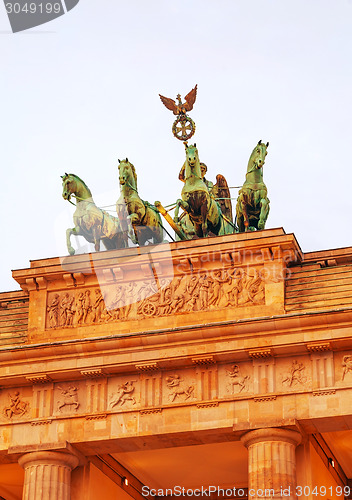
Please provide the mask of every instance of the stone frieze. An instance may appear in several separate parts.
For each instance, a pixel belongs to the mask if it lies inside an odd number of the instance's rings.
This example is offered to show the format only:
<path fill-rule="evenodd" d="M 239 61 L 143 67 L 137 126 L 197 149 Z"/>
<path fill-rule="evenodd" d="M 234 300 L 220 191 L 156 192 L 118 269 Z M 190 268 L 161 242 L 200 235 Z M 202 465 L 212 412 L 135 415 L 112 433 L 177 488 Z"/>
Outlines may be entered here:
<path fill-rule="evenodd" d="M 157 281 L 153 279 L 118 283 L 112 283 L 101 288 L 88 288 L 59 292 L 48 292 L 46 318 L 46 328 L 50 329 L 109 322 L 146 319 L 171 315 L 192 313 L 226 308 L 231 307 L 235 308 L 245 306 L 265 304 L 265 283 L 257 269 L 253 267 L 248 270 L 240 268 L 213 271 L 175 277 L 171 279 L 164 278 Z"/>

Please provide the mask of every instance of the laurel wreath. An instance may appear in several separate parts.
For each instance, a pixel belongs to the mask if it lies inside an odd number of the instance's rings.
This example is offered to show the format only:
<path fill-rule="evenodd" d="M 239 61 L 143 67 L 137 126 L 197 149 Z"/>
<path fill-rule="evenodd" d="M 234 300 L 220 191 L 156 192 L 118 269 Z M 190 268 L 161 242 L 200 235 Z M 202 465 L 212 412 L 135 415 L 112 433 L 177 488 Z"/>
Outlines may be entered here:
<path fill-rule="evenodd" d="M 194 121 L 189 117 L 188 116 L 180 115 L 174 122 L 172 128 L 173 135 L 178 139 L 184 141 L 188 140 L 189 139 L 194 135 L 196 128 Z M 181 130 L 177 130 L 177 125 L 181 122 L 185 122 L 185 126 L 191 126 L 191 129 L 188 134 L 185 130 L 183 133 L 181 128 Z M 187 121 L 189 123 L 186 125 Z"/>

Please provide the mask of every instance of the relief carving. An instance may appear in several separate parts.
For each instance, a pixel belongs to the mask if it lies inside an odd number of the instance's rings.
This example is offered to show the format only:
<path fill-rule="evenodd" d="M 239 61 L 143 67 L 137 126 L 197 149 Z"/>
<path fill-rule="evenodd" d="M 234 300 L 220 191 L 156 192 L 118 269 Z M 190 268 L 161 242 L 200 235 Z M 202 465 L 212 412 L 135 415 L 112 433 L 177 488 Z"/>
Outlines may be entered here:
<path fill-rule="evenodd" d="M 182 380 L 178 374 L 174 375 L 168 376 L 166 378 L 166 386 L 170 389 L 169 394 L 169 400 L 173 401 L 179 396 L 184 395 L 184 401 L 190 398 L 194 391 L 194 386 L 190 385 L 186 386 L 180 383 L 184 381 Z"/>
<path fill-rule="evenodd" d="M 298 384 L 305 385 L 307 381 L 307 378 L 304 372 L 306 368 L 301 361 L 300 363 L 296 360 L 295 359 L 292 363 L 290 370 L 285 374 L 282 380 L 282 384 L 286 384 L 290 387 L 294 386 Z"/>
<path fill-rule="evenodd" d="M 345 376 L 350 372 L 352 373 L 352 356 L 350 355 L 345 355 L 343 358 L 342 364 L 343 370 L 342 376 L 342 380 L 344 380 Z"/>
<path fill-rule="evenodd" d="M 234 364 L 231 370 L 225 370 L 227 371 L 227 375 L 230 377 L 230 381 L 227 385 L 227 391 L 233 393 L 235 393 L 235 386 L 239 386 L 239 392 L 245 391 L 246 393 L 248 390 L 248 385 L 250 377 L 249 375 L 243 376 L 241 375 L 239 366 L 236 364 Z"/>
<path fill-rule="evenodd" d="M 19 416 L 23 416 L 27 411 L 29 404 L 28 402 L 21 400 L 19 391 L 16 391 L 13 396 L 10 394 L 8 394 L 10 401 L 10 402 L 9 406 L 8 406 L 3 409 L 3 413 L 7 418 L 11 419 L 14 415 Z"/>
<path fill-rule="evenodd" d="M 78 388 L 75 386 L 70 386 L 66 389 L 59 387 L 58 388 L 61 392 L 62 397 L 58 400 L 57 405 L 57 410 L 62 413 L 62 408 L 66 406 L 71 407 L 72 405 L 76 411 L 80 405 L 78 401 L 78 392 L 77 394 Z"/>
<path fill-rule="evenodd" d="M 76 325 L 104 323 L 111 321 L 122 321 L 189 313 L 229 307 L 236 307 L 261 304 L 265 303 L 264 282 L 257 269 L 253 268 L 246 270 L 239 268 L 214 270 L 211 272 L 179 276 L 172 279 L 164 278 L 159 281 L 159 286 L 153 279 L 134 282 L 112 284 L 104 290 L 97 289 L 89 289 L 49 294 L 47 310 L 47 328 L 53 328 L 66 327 Z"/>
<path fill-rule="evenodd" d="M 53 298 L 47 307 L 47 308 L 49 327 L 54 328 L 58 326 L 59 305 L 60 301 L 59 296 L 59 294 L 55 294 Z"/>
<path fill-rule="evenodd" d="M 68 293 L 65 293 L 59 305 L 60 311 L 60 324 L 64 326 L 67 326 L 72 325 L 73 321 L 74 312 L 73 307 L 74 301 L 74 297 L 69 295 Z"/>
<path fill-rule="evenodd" d="M 123 406 L 126 401 L 131 401 L 134 406 L 136 403 L 136 398 L 132 395 L 135 390 L 133 383 L 137 381 L 133 380 L 132 381 L 128 381 L 118 386 L 117 392 L 112 394 L 109 405 L 111 409 L 118 405 Z"/>

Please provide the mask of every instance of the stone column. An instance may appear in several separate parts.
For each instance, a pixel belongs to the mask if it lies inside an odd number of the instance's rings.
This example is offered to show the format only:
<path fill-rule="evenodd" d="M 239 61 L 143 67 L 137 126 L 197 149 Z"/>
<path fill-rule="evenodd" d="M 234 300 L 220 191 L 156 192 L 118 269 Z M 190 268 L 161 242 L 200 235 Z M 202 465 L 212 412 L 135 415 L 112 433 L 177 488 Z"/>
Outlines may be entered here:
<path fill-rule="evenodd" d="M 248 449 L 249 453 L 249 480 L 248 491 L 250 500 L 277 499 L 282 498 L 286 500 L 292 500 L 296 499 L 295 489 L 296 487 L 296 472 L 295 449 L 297 445 L 301 442 L 301 436 L 298 432 L 279 428 L 266 428 L 251 431 L 242 436 L 241 440 Z"/>
<path fill-rule="evenodd" d="M 19 463 L 25 470 L 24 486 L 22 500 L 70 500 L 70 494 L 71 470 L 77 466 L 79 461 L 76 456 L 68 453 L 49 451 L 41 451 L 37 452 L 32 452 L 24 455 L 19 459 Z"/>

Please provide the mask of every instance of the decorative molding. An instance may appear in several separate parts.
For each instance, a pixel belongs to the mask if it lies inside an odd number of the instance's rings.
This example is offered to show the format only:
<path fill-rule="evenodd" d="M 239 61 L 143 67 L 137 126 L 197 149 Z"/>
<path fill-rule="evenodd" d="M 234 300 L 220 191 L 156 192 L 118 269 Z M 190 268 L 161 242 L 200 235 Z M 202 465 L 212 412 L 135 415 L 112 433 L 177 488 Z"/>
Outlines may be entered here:
<path fill-rule="evenodd" d="M 38 276 L 40 277 L 36 277 L 36 281 L 38 285 L 38 289 L 40 290 L 48 288 L 47 287 L 47 279 L 44 277 Z"/>
<path fill-rule="evenodd" d="M 25 376 L 26 380 L 34 384 L 41 384 L 51 382 L 52 380 L 50 376 L 46 374 L 42 374 L 44 375 L 39 375 Z"/>
<path fill-rule="evenodd" d="M 104 277 L 104 281 L 109 282 L 114 282 L 115 277 L 112 269 L 108 268 L 104 268 L 106 269 L 102 269 L 102 272 Z"/>
<path fill-rule="evenodd" d="M 25 283 L 26 281 L 26 285 L 25 286 L 28 291 L 33 291 L 37 290 L 37 284 L 35 279 L 33 278 L 26 278 Z"/>
<path fill-rule="evenodd" d="M 270 348 L 260 348 L 256 349 L 250 350 L 248 352 L 249 357 L 253 359 L 258 359 L 272 357 L 273 355 L 272 349 Z"/>
<path fill-rule="evenodd" d="M 105 413 L 101 414 L 91 415 L 86 415 L 85 418 L 87 420 L 103 420 L 107 418 L 107 414 Z"/>
<path fill-rule="evenodd" d="M 311 343 L 306 345 L 307 350 L 310 352 L 319 352 L 330 351 L 331 349 L 331 343 L 329 342 L 314 342 L 316 343 Z"/>
<path fill-rule="evenodd" d="M 140 414 L 142 415 L 155 414 L 162 413 L 162 408 L 152 408 L 148 409 L 144 409 L 139 411 Z"/>
<path fill-rule="evenodd" d="M 336 393 L 336 389 L 323 389 L 321 390 L 313 391 L 313 396 L 320 396 L 331 395 Z"/>
<path fill-rule="evenodd" d="M 70 273 L 65 273 L 67 274 L 63 274 L 63 278 L 65 282 L 67 287 L 71 287 L 75 286 L 75 282 L 72 274 Z"/>
<path fill-rule="evenodd" d="M 278 396 L 274 395 L 266 396 L 255 397 L 253 398 L 254 402 L 265 402 L 275 400 L 278 398 L 276 397 Z"/>
<path fill-rule="evenodd" d="M 33 426 L 44 425 L 53 423 L 51 419 L 47 419 L 45 420 L 41 420 L 31 421 L 30 425 L 31 424 Z"/>
<path fill-rule="evenodd" d="M 217 362 L 213 359 L 215 358 L 211 355 L 206 355 L 202 356 L 192 357 L 192 363 L 198 365 L 209 365 L 214 364 Z"/>
<path fill-rule="evenodd" d="M 83 273 L 74 273 L 73 276 L 77 285 L 84 285 L 85 281 L 85 277 Z"/>
<path fill-rule="evenodd" d="M 198 403 L 197 406 L 197 408 L 206 408 L 217 407 L 219 406 L 219 402 L 217 401 L 213 401 L 215 402 Z"/>
<path fill-rule="evenodd" d="M 154 362 L 150 363 L 146 362 L 148 363 L 144 363 L 136 364 L 135 366 L 136 370 L 144 372 L 152 371 L 156 371 L 160 369 L 159 368 L 158 363 Z"/>
<path fill-rule="evenodd" d="M 105 377 L 106 375 L 106 374 L 103 369 L 99 368 L 97 369 L 86 370 L 82 370 L 80 371 L 81 375 L 82 375 L 87 378 L 92 378 Z"/>

